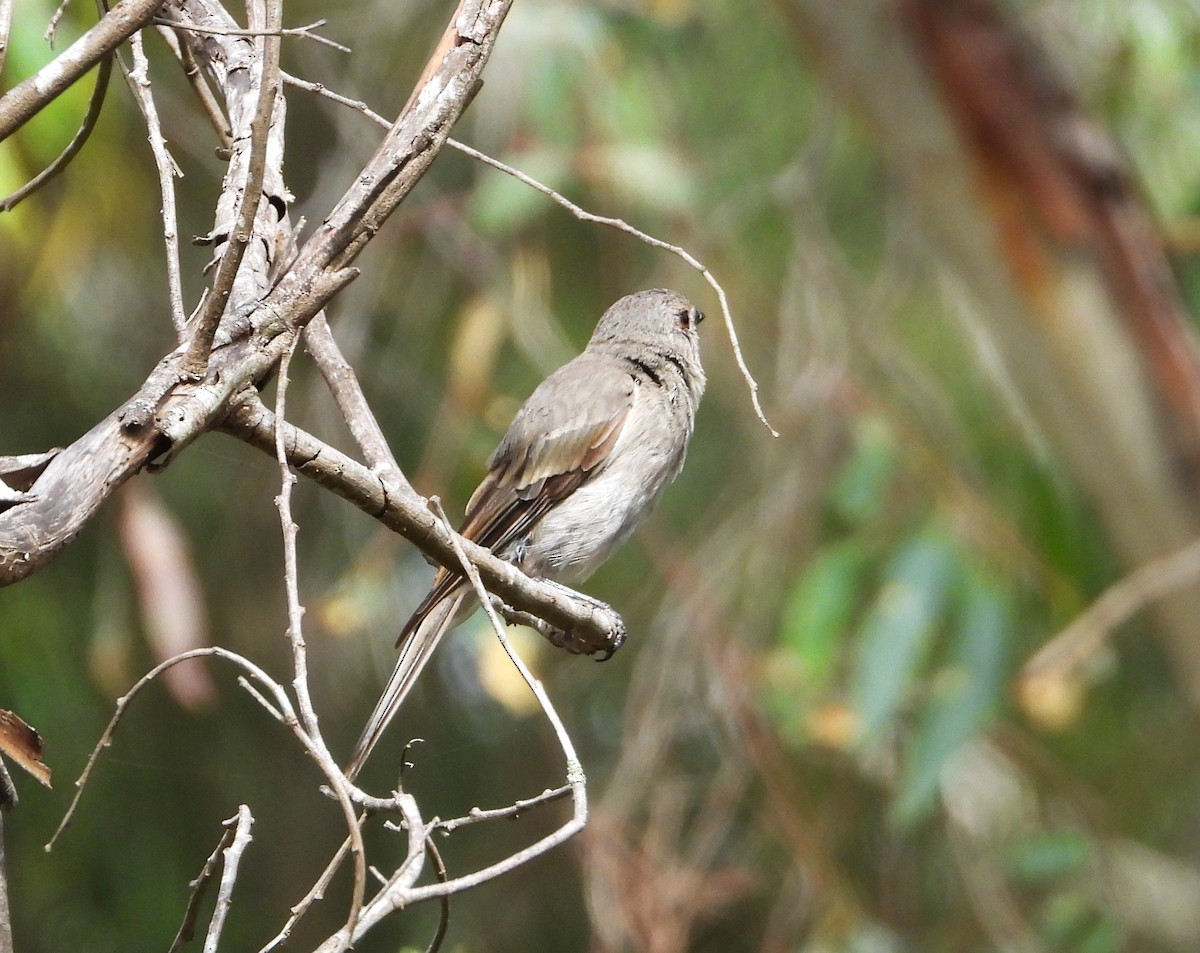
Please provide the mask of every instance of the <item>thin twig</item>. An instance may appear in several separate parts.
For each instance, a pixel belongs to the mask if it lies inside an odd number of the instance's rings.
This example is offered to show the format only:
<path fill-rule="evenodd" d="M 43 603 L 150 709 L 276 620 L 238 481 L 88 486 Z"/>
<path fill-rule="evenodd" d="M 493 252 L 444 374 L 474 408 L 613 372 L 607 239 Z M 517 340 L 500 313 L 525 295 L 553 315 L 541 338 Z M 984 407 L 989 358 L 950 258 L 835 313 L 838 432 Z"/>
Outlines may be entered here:
<path fill-rule="evenodd" d="M 1073 621 L 1045 644 L 1023 666 L 1020 679 L 1023 690 L 1034 689 L 1037 684 L 1070 679 L 1103 647 L 1119 626 L 1147 605 L 1197 581 L 1200 577 L 1200 538 L 1176 551 L 1145 564 L 1110 587 Z"/>
<path fill-rule="evenodd" d="M 99 119 L 111 77 L 113 54 L 109 53 L 100 60 L 95 83 L 84 119 L 72 139 L 53 162 L 32 179 L 0 201 L 0 211 L 9 211 L 30 195 L 61 173 L 87 142 Z M 0 44 L 5 39 L 0 34 Z"/>
<path fill-rule="evenodd" d="M 248 680 L 243 676 L 238 676 L 237 681 L 238 685 L 249 694 L 277 721 L 286 726 L 289 726 L 289 716 L 275 707 L 273 703 Z"/>
<path fill-rule="evenodd" d="M 280 37 L 272 35 L 262 37 L 257 103 L 250 127 L 250 147 L 249 160 L 236 215 L 207 296 L 196 317 L 190 345 L 183 363 L 183 372 L 197 379 L 203 377 L 216 332 L 223 316 L 240 266 L 254 231 L 253 227 L 263 197 L 263 184 L 266 168 L 268 135 L 279 89 L 279 69 Z M 271 0 L 265 4 L 266 30 L 278 30 L 282 14 L 282 0 Z"/>
<path fill-rule="evenodd" d="M 182 923 L 167 953 L 175 953 L 194 938 L 196 924 L 202 899 L 219 863 L 221 854 L 231 843 L 234 836 L 234 830 L 226 825 L 217 845 L 206 860 L 199 875 L 189 884 L 190 892 Z"/>
<path fill-rule="evenodd" d="M 12 0 L 0 0 L 0 74 L 2 74 L 8 50 L 12 16 Z"/>
<path fill-rule="evenodd" d="M 248 807 L 244 804 L 239 806 L 237 815 L 223 822 L 227 826 L 234 826 L 234 836 L 232 842 L 223 852 L 224 861 L 220 886 L 208 933 L 205 940 L 203 953 L 217 953 L 221 934 L 227 913 L 232 903 L 232 896 L 239 870 L 241 858 L 252 837 L 250 832 L 254 819 Z"/>
<path fill-rule="evenodd" d="M 206 80 L 188 45 L 181 43 L 174 30 L 168 27 L 160 26 L 157 31 L 179 61 L 187 78 L 220 140 L 220 149 L 224 152 L 228 152 L 232 144 L 229 122 Z"/>
<path fill-rule="evenodd" d="M 190 23 L 186 24 L 168 19 L 155 17 L 152 24 L 191 32 L 211 35 L 255 37 L 265 36 L 280 37 L 292 36 L 306 38 L 346 53 L 352 53 L 351 48 L 311 31 L 327 25 L 327 19 L 320 19 L 302 27 L 257 30 L 247 29 L 221 29 L 201 27 Z"/>
<path fill-rule="evenodd" d="M 534 797 L 517 801 L 503 808 L 489 809 L 472 808 L 468 815 L 444 821 L 439 820 L 435 826 L 439 830 L 448 833 L 462 827 L 481 822 L 491 820 L 517 817 L 534 807 L 560 800 L 570 795 L 572 790 L 571 785 L 564 785 L 557 788 L 549 789 Z"/>
<path fill-rule="evenodd" d="M 449 136 L 447 144 L 479 161 L 507 174 L 547 196 L 581 221 L 598 224 L 624 232 L 652 246 L 674 254 L 700 273 L 717 294 L 726 329 L 737 364 L 749 389 L 753 406 L 757 417 L 774 437 L 780 436 L 766 418 L 758 396 L 759 386 L 745 362 L 725 290 L 705 265 L 685 249 L 652 236 L 617 218 L 597 215 L 585 210 L 552 188 L 524 173 Z M 337 94 L 320 83 L 313 83 L 283 72 L 284 82 L 329 99 L 358 112 L 385 129 L 392 125 L 386 118 L 370 109 L 364 102 Z"/>
<path fill-rule="evenodd" d="M 162 205 L 161 210 L 172 321 L 177 334 L 182 334 L 186 320 L 183 300 L 174 178 L 182 176 L 182 172 L 167 149 L 151 88 L 142 35 L 138 32 L 130 40 L 134 66 L 132 70 L 124 70 L 129 86 L 146 122 L 148 138 L 157 171 Z"/>
<path fill-rule="evenodd" d="M 45 848 L 46 852 L 52 850 L 58 838 L 72 819 L 101 752 L 111 746 L 116 729 L 125 712 L 137 695 L 167 669 L 187 660 L 208 656 L 213 656 L 229 661 L 242 668 L 250 678 L 265 688 L 279 710 L 292 721 L 296 720 L 290 700 L 282 687 L 263 670 L 243 656 L 219 646 L 209 646 L 188 651 L 161 662 L 140 678 L 128 692 L 117 700 L 115 711 L 99 740 L 91 752 L 81 775 L 75 783 L 76 792 L 63 818 Z"/>
<path fill-rule="evenodd" d="M 339 94 L 327 88 L 324 84 L 308 81 L 290 74 L 285 71 L 281 71 L 282 78 L 285 83 L 326 98 L 341 105 L 345 106 L 361 113 L 369 119 L 384 128 L 390 128 L 391 122 L 383 116 L 373 111 L 365 102 L 349 98 Z"/>
<path fill-rule="evenodd" d="M 745 362 L 729 307 L 726 292 L 707 267 L 683 248 L 654 237 L 630 225 L 621 219 L 593 214 L 580 207 L 553 189 L 519 170 L 449 137 L 446 143 L 467 155 L 515 178 L 545 195 L 580 220 L 610 227 L 630 235 L 645 243 L 676 255 L 701 274 L 718 296 L 726 329 L 737 364 L 748 387 L 756 415 L 774 438 L 780 434 L 768 422 L 758 397 L 759 386 Z"/>
<path fill-rule="evenodd" d="M 53 13 L 43 34 L 43 39 L 49 44 L 52 50 L 58 27 L 72 0 L 60 0 L 60 3 Z"/>
<path fill-rule="evenodd" d="M 450 912 L 450 902 L 448 894 L 440 897 L 438 923 L 435 933 L 426 949 L 426 953 L 439 953 L 445 938 L 448 929 Z M 426 848 L 432 860 L 436 878 L 439 883 L 445 883 L 447 879 L 447 869 L 433 838 L 429 836 L 425 842 Z"/>
<path fill-rule="evenodd" d="M 401 481 L 408 490 L 412 490 L 403 474 L 383 432 L 367 400 L 354 370 L 339 348 L 323 312 L 310 321 L 305 332 L 307 346 L 316 363 L 369 467 L 376 472 Z"/>
<path fill-rule="evenodd" d="M 307 653 L 302 624 L 304 609 L 299 600 L 297 542 L 298 527 L 291 514 L 291 492 L 296 480 L 289 467 L 280 430 L 276 433 L 276 455 L 280 471 L 281 487 L 277 500 L 284 545 L 285 586 L 287 595 L 288 637 L 292 648 L 294 676 L 293 685 L 300 717 L 306 733 L 314 742 L 310 751 L 319 763 L 346 818 L 354 861 L 354 885 L 345 929 L 352 933 L 362 907 L 366 888 L 366 860 L 360 825 L 349 791 L 349 783 L 324 744 L 320 731 L 308 684 Z M 292 346 L 281 359 L 276 387 L 276 420 L 285 420 L 286 396 L 288 387 L 290 362 L 297 340 L 293 338 Z"/>

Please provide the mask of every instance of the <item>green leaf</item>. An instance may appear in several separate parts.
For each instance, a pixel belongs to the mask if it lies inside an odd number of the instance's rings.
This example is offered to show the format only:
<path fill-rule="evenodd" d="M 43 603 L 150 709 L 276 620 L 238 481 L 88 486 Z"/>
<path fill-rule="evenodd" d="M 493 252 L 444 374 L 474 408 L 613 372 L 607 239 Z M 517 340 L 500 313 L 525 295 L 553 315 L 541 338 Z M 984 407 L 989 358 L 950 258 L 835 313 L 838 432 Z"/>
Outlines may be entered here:
<path fill-rule="evenodd" d="M 831 505 L 837 514 L 853 525 L 860 525 L 879 515 L 887 498 L 887 485 L 896 468 L 896 455 L 890 434 L 883 422 L 873 418 L 866 418 L 858 423 L 855 434 L 856 442 L 853 454 L 835 479 L 830 489 Z"/>
<path fill-rule="evenodd" d="M 806 688 L 816 689 L 826 684 L 838 654 L 837 650 L 861 600 L 865 571 L 869 565 L 869 552 L 860 540 L 850 539 L 826 548 L 813 559 L 793 588 L 783 613 L 780 636 L 781 646 L 797 654 Z"/>
<path fill-rule="evenodd" d="M 1092 862 L 1093 850 L 1091 842 L 1083 833 L 1073 830 L 1061 830 L 1040 835 L 1015 845 L 1010 851 L 1008 865 L 1015 879 L 1026 884 L 1033 885 L 1074 873 Z"/>
<path fill-rule="evenodd" d="M 944 607 L 948 588 L 954 573 L 956 557 L 952 548 L 941 538 L 927 533 L 912 539 L 893 557 L 884 575 L 884 584 L 876 597 L 862 626 L 859 654 L 851 690 L 851 700 L 859 719 L 859 743 L 872 743 L 894 719 L 914 674 L 924 657 Z"/>
<path fill-rule="evenodd" d="M 903 825 L 920 819 L 932 805 L 943 767 L 983 726 L 999 700 L 1006 672 L 1012 625 L 1009 609 L 998 589 L 977 572 L 963 574 L 954 625 L 950 664 L 935 677 L 932 695 L 924 710 L 904 768 L 904 774 L 893 810 L 893 818 Z"/>

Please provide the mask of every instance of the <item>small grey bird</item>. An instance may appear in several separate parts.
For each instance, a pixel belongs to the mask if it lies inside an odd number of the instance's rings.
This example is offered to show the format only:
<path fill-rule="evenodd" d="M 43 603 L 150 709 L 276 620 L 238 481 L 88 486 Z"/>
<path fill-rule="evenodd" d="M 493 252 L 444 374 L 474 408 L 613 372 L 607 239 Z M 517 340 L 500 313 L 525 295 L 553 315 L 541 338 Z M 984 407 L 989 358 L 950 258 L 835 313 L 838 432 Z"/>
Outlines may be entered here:
<path fill-rule="evenodd" d="M 680 294 L 656 288 L 623 297 L 603 314 L 585 350 L 542 382 L 526 402 L 488 462 L 488 473 L 469 501 L 460 533 L 512 562 L 529 575 L 566 583 L 581 583 L 625 541 L 682 467 L 705 383 L 697 330 L 705 315 Z M 430 591 L 400 633 L 400 658 L 346 768 L 353 779 L 402 703 L 442 636 L 476 609 L 473 592 L 459 575 L 441 568 Z"/>

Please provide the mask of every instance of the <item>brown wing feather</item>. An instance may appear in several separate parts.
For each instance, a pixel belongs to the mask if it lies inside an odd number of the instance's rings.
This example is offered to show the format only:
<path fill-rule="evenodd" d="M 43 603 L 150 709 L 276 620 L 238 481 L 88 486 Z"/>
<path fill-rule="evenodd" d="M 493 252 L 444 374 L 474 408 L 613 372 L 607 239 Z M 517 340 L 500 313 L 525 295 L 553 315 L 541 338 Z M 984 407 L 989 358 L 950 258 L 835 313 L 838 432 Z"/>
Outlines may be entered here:
<path fill-rule="evenodd" d="M 489 462 L 489 472 L 471 498 L 460 534 L 499 553 L 524 535 L 542 515 L 602 469 L 620 435 L 632 406 L 635 384 L 632 378 L 607 362 L 598 362 L 585 353 L 542 383 L 522 409 Z M 435 577 L 432 589 L 401 632 L 397 644 L 401 644 L 434 606 L 449 595 L 461 582 L 461 576 L 441 567 Z M 576 400 L 554 400 L 556 378 L 573 365 L 572 377 L 591 386 L 586 405 Z"/>

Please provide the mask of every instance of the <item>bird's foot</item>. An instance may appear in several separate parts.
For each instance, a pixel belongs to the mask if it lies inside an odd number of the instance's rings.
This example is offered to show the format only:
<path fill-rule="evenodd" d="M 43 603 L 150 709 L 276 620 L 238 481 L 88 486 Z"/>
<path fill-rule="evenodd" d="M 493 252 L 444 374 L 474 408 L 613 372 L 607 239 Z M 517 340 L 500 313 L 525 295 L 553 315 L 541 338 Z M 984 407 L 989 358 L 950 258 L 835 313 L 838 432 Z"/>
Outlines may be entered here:
<path fill-rule="evenodd" d="M 607 625 L 591 627 L 590 631 L 567 630 L 555 626 L 527 612 L 515 609 L 494 598 L 493 603 L 506 620 L 513 624 L 525 625 L 536 630 L 553 645 L 574 654 L 593 656 L 599 661 L 608 661 L 627 639 L 627 629 L 619 614 L 608 604 L 548 580 L 543 580 L 544 584 L 553 585 L 561 589 L 574 600 L 586 602 Z M 601 629 L 601 634 L 597 637 L 596 629 Z"/>

